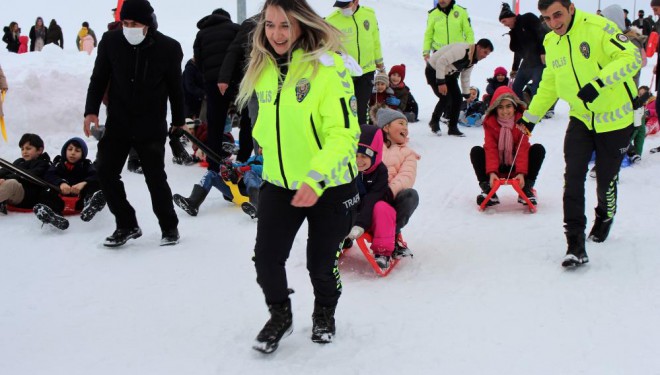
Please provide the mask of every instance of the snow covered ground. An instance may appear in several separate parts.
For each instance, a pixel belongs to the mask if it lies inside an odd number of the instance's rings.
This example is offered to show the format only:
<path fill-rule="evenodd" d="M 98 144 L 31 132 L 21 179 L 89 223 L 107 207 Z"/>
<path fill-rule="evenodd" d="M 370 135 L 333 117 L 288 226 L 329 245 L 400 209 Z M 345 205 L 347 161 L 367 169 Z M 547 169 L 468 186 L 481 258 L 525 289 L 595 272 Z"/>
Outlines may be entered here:
<path fill-rule="evenodd" d="M 421 106 L 421 121 L 411 125 L 411 146 L 422 155 L 416 184 L 422 203 L 404 232 L 415 258 L 403 260 L 387 278 L 377 278 L 356 248 L 347 254 L 341 266 L 344 291 L 337 310 L 336 342 L 323 346 L 311 342 L 312 291 L 305 265 L 306 229 L 299 233 L 288 263 L 289 285 L 297 291 L 293 297 L 294 331 L 271 357 L 255 353 L 249 346 L 268 316 L 251 260 L 256 223 L 213 191 L 196 218 L 178 210 L 182 242 L 175 247 L 159 248 L 160 235 L 142 176 L 126 172 L 123 179 L 145 236 L 116 251 L 101 247 L 101 241 L 114 230 L 114 219 L 106 208 L 90 224 L 71 217 L 71 227 L 63 232 L 42 226 L 32 214 L 16 214 L 0 217 L 0 369 L 2 374 L 303 374 L 434 374 L 660 374 L 660 362 L 656 351 L 660 344 L 660 267 L 657 193 L 660 188 L 660 157 L 645 152 L 640 165 L 622 170 L 618 213 L 609 239 L 603 244 L 587 243 L 591 264 L 570 273 L 558 266 L 566 247 L 562 228 L 563 136 L 568 119 L 566 104 L 560 101 L 556 117 L 537 126 L 532 140 L 545 145 L 548 153 L 537 183 L 539 201 L 538 214 L 527 214 L 511 189 L 501 188 L 501 205 L 482 214 L 474 203 L 478 188 L 468 157 L 470 147 L 482 143 L 482 129 L 465 129 L 466 138 L 432 136 L 426 124 L 436 100 L 424 82 L 421 43 L 428 5 L 389 0 L 363 0 L 364 5 L 377 7 L 387 66 L 404 62 L 408 69 L 406 79 Z M 19 154 L 17 142 L 23 132 L 41 133 L 51 156 L 55 156 L 66 139 L 81 135 L 85 95 L 94 57 L 50 46 L 44 52 L 17 56 L 0 51 L 0 62 L 10 83 L 5 109 L 10 143 L 0 142 L 0 157 L 13 161 Z M 495 43 L 495 52 L 476 66 L 472 82 L 482 88 L 496 66 L 511 67 L 507 30 L 493 19 L 500 6 L 471 3 L 476 38 L 488 37 Z M 206 0 L 193 3 L 184 15 L 179 2 L 153 0 L 162 31 L 180 40 L 189 58 L 197 19 L 218 5 Z M 76 26 L 86 16 L 100 35 L 112 5 L 72 0 L 58 22 Z M 168 161 L 167 170 L 172 191 L 187 195 L 204 170 L 174 165 Z M 8 25 L 8 17 L 34 19 L 35 9 L 49 21 L 50 2 L 40 1 L 36 8 L 25 3 L 2 3 L 2 22 Z M 587 207 L 595 206 L 595 180 L 587 179 Z M 321 15 L 330 12 L 331 1 L 311 1 Z M 646 149 L 660 145 L 660 137 L 649 137 Z M 643 71 L 642 83 L 651 82 L 651 65 Z M 254 13 L 260 4 L 249 1 L 248 14 Z M 90 157 L 96 153 L 96 142 L 89 139 Z M 590 224 L 594 216 L 590 207 L 587 213 Z M 226 7 L 234 14 L 233 1 Z M 23 21 L 24 32 L 31 21 Z"/>

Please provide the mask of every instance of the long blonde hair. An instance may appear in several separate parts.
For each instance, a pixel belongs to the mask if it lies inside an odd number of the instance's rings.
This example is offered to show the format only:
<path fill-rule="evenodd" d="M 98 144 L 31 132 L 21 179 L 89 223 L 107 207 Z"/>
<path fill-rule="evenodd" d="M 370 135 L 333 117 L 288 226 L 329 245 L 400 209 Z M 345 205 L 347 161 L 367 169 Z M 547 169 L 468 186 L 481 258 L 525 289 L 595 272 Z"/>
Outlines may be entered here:
<path fill-rule="evenodd" d="M 310 7 L 306 0 L 266 0 L 252 37 L 252 48 L 250 54 L 250 60 L 243 79 L 240 85 L 236 103 L 239 108 L 244 107 L 253 92 L 262 72 L 269 62 L 276 62 L 275 53 L 267 39 L 265 31 L 265 11 L 269 6 L 281 8 L 290 26 L 290 17 L 298 21 L 301 33 L 298 39 L 288 52 L 290 60 L 293 49 L 302 49 L 304 53 L 303 61 L 311 61 L 315 73 L 318 68 L 319 58 L 327 52 L 333 52 L 344 51 L 341 41 L 342 36 L 341 32 L 329 24 Z"/>

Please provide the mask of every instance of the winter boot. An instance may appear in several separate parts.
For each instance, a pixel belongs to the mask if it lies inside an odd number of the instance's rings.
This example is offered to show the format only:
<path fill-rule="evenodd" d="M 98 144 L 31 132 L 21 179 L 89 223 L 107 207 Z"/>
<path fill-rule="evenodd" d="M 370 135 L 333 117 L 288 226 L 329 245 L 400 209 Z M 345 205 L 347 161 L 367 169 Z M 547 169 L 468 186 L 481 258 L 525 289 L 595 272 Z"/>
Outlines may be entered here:
<path fill-rule="evenodd" d="M 389 268 L 391 263 L 391 257 L 389 256 L 377 254 L 373 256 L 378 266 L 383 270 L 385 270 Z"/>
<path fill-rule="evenodd" d="M 83 209 L 80 216 L 81 220 L 85 222 L 89 222 L 96 214 L 104 208 L 106 204 L 106 200 L 102 191 L 97 191 L 90 197 L 86 201 Z"/>
<path fill-rule="evenodd" d="M 199 184 L 195 184 L 189 198 L 186 198 L 178 194 L 173 195 L 173 202 L 187 213 L 192 216 L 197 216 L 199 208 L 202 203 L 205 199 L 209 192 L 206 190 Z"/>
<path fill-rule="evenodd" d="M 607 239 L 611 226 L 613 222 L 613 217 L 607 217 L 607 215 L 601 214 L 599 212 L 596 208 L 595 216 L 595 220 L 592 228 L 590 232 L 588 237 L 591 241 L 599 243 L 603 242 Z"/>
<path fill-rule="evenodd" d="M 535 180 L 531 180 L 525 179 L 525 184 L 523 188 L 522 189 L 523 192 L 535 207 L 537 204 L 537 200 L 533 189 L 535 182 Z M 527 203 L 522 197 L 518 197 L 518 203 L 520 203 L 524 205 L 527 205 Z"/>
<path fill-rule="evenodd" d="M 160 246 L 165 246 L 174 245 L 178 243 L 180 238 L 179 233 L 177 228 L 173 228 L 173 229 L 166 230 L 162 232 L 162 237 L 160 242 Z"/>
<path fill-rule="evenodd" d="M 185 165 L 190 165 L 194 163 L 192 158 L 183 145 L 179 139 L 180 138 L 172 138 L 169 142 L 172 152 L 173 156 L 172 160 L 174 164 Z"/>
<path fill-rule="evenodd" d="M 336 306 L 329 307 L 325 307 L 315 303 L 314 309 L 312 317 L 313 323 L 312 334 L 311 338 L 313 342 L 322 344 L 331 343 L 336 332 L 334 315 Z"/>
<path fill-rule="evenodd" d="M 33 207 L 33 211 L 37 217 L 42 223 L 46 224 L 50 224 L 56 228 L 61 230 L 65 230 L 69 227 L 69 223 L 67 219 L 60 215 L 56 213 L 49 207 L 43 204 L 37 204 Z"/>
<path fill-rule="evenodd" d="M 130 157 L 127 163 L 127 167 L 128 171 L 139 174 L 143 174 L 143 170 L 142 168 L 141 161 L 136 158 L 132 159 Z"/>
<path fill-rule="evenodd" d="M 398 233 L 396 236 L 395 243 L 395 247 L 392 253 L 392 258 L 397 259 L 399 259 L 405 257 L 412 257 L 413 255 L 412 251 L 408 248 L 407 244 L 403 239 L 401 233 Z"/>
<path fill-rule="evenodd" d="M 571 267 L 576 267 L 589 262 L 589 259 L 586 252 L 585 247 L 585 237 L 584 233 L 572 234 L 566 233 L 567 242 L 568 246 L 567 252 L 562 262 L 562 267 L 568 268 Z"/>
<path fill-rule="evenodd" d="M 429 126 L 432 132 L 437 135 L 441 135 L 442 134 L 439 123 L 439 118 L 435 117 L 432 117 L 429 123 Z"/>
<path fill-rule="evenodd" d="M 278 347 L 280 340 L 284 337 L 292 333 L 293 328 L 292 321 L 291 302 L 288 298 L 283 304 L 276 304 L 268 305 L 269 311 L 271 316 L 257 336 L 253 349 L 267 354 L 275 351 Z"/>
<path fill-rule="evenodd" d="M 464 133 L 461 132 L 458 128 L 457 124 L 453 124 L 455 125 L 449 125 L 448 135 L 453 136 L 461 137 L 465 137 Z"/>
<path fill-rule="evenodd" d="M 123 245 L 130 239 L 135 239 L 141 237 L 142 233 L 140 227 L 134 227 L 132 228 L 124 228 L 116 229 L 114 233 L 110 236 L 105 239 L 104 246 L 109 247 L 118 247 Z"/>
<path fill-rule="evenodd" d="M 0 202 L 0 214 L 8 215 L 7 214 L 7 205 L 6 201 L 2 201 L 4 202 Z"/>
<path fill-rule="evenodd" d="M 257 208 L 250 202 L 245 202 L 241 204 L 241 208 L 243 212 L 250 216 L 251 219 L 255 219 L 257 216 Z"/>
<path fill-rule="evenodd" d="M 479 206 L 481 205 L 486 198 L 490 192 L 491 188 L 489 182 L 479 182 L 479 186 L 481 190 L 481 192 L 477 197 L 476 201 Z M 496 205 L 500 203 L 498 196 L 495 193 L 491 198 L 486 205 L 488 207 Z"/>

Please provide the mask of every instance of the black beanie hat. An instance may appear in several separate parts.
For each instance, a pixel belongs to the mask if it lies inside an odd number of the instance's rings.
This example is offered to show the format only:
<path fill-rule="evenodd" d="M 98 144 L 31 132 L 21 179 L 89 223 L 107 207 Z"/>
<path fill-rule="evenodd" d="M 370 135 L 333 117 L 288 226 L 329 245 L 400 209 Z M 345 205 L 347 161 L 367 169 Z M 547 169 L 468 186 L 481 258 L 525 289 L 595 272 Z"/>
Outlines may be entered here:
<path fill-rule="evenodd" d="M 127 0 L 123 3 L 120 14 L 120 19 L 123 20 L 127 19 L 132 20 L 138 22 L 147 26 L 152 26 L 153 19 L 152 15 L 154 11 L 150 4 L 148 0 Z"/>
<path fill-rule="evenodd" d="M 499 18 L 500 21 L 505 18 L 516 17 L 516 15 L 511 9 L 509 4 L 507 3 L 502 3 L 502 8 Z"/>

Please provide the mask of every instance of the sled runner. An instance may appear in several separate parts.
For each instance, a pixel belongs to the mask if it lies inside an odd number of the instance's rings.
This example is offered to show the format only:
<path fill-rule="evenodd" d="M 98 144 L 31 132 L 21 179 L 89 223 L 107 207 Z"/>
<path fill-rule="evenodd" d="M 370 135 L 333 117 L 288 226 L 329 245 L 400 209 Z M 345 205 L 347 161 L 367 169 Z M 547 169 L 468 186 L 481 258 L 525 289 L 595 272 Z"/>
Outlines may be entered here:
<path fill-rule="evenodd" d="M 480 211 L 484 211 L 488 203 L 492 197 L 502 185 L 510 185 L 526 203 L 527 207 L 531 213 L 535 213 L 537 210 L 536 206 L 534 205 L 522 190 L 520 186 L 519 181 L 515 179 L 510 179 L 500 178 L 495 181 L 489 193 L 480 205 L 479 208 Z"/>
<path fill-rule="evenodd" d="M 368 262 L 374 270 L 379 276 L 384 277 L 388 275 L 400 260 L 396 258 L 392 257 L 389 267 L 385 269 L 381 269 L 375 260 L 374 255 L 369 246 L 373 240 L 372 235 L 365 232 L 363 235 L 356 239 L 356 243 Z M 342 253 L 348 251 L 351 247 L 343 249 Z"/>

